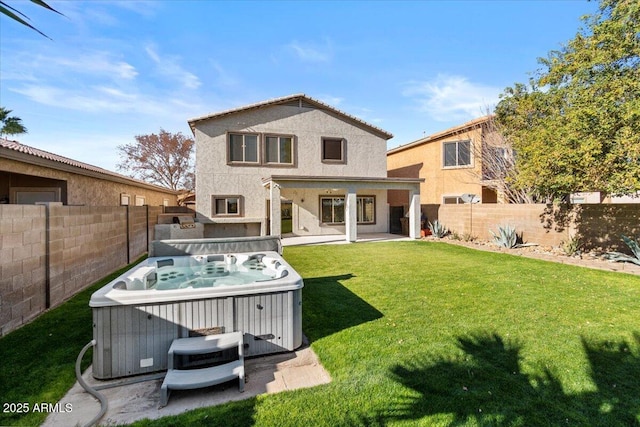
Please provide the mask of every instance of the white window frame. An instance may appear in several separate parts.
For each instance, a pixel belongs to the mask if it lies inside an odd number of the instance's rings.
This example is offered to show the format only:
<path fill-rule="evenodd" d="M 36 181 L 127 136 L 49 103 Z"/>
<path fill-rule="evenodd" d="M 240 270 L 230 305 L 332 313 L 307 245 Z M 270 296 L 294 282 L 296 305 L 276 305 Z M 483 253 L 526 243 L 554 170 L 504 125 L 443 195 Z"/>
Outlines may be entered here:
<path fill-rule="evenodd" d="M 473 166 L 473 156 L 472 141 L 469 139 L 465 140 L 449 141 L 444 141 L 442 144 L 442 164 L 444 169 L 461 168 L 467 168 Z M 456 156 L 454 165 L 447 165 L 446 146 L 454 143 L 456 148 L 455 153 Z M 469 163 L 460 163 L 460 144 L 467 143 L 469 152 L 468 154 L 469 158 Z"/>
<path fill-rule="evenodd" d="M 461 196 L 457 195 L 450 195 L 446 196 L 442 196 L 442 204 L 464 204 L 464 201 L 463 201 Z M 454 200 L 455 198 L 455 202 L 447 202 L 447 200 Z"/>

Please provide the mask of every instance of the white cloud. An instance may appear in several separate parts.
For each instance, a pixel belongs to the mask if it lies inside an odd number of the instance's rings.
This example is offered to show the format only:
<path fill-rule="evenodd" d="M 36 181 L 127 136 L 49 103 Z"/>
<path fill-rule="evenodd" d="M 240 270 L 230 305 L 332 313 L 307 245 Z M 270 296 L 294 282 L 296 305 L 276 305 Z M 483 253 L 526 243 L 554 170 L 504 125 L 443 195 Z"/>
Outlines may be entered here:
<path fill-rule="evenodd" d="M 108 53 L 96 52 L 91 54 L 72 59 L 68 58 L 43 58 L 42 62 L 47 62 L 50 64 L 57 65 L 67 70 L 73 71 L 84 74 L 104 75 L 111 76 L 127 80 L 133 80 L 138 74 L 134 66 L 126 62 L 112 59 Z"/>
<path fill-rule="evenodd" d="M 167 77 L 177 80 L 185 87 L 191 89 L 197 89 L 201 84 L 200 79 L 194 74 L 184 69 L 179 63 L 179 58 L 175 56 L 171 56 L 161 57 L 156 50 L 155 46 L 149 45 L 145 48 L 145 50 L 149 57 L 156 63 L 159 73 Z"/>
<path fill-rule="evenodd" d="M 119 89 L 105 86 L 95 86 L 79 88 L 65 88 L 43 85 L 27 85 L 20 88 L 11 90 L 25 96 L 37 103 L 54 107 L 93 113 L 131 113 L 165 117 L 174 117 L 177 108 L 183 110 L 186 106 L 191 105 L 184 100 L 177 98 L 173 98 L 160 94 L 156 96 L 143 94 L 136 92 L 125 92 Z"/>
<path fill-rule="evenodd" d="M 329 62 L 333 56 L 333 50 L 329 40 L 327 38 L 322 44 L 302 43 L 296 40 L 293 41 L 286 46 L 288 50 L 292 51 L 301 61 L 308 62 Z"/>
<path fill-rule="evenodd" d="M 404 96 L 412 98 L 418 103 L 420 111 L 426 113 L 436 121 L 457 121 L 471 119 L 486 114 L 487 110 L 493 108 L 497 102 L 501 88 L 494 87 L 469 81 L 466 77 L 453 75 L 439 75 L 434 79 L 427 81 L 410 81 L 403 92 Z"/>

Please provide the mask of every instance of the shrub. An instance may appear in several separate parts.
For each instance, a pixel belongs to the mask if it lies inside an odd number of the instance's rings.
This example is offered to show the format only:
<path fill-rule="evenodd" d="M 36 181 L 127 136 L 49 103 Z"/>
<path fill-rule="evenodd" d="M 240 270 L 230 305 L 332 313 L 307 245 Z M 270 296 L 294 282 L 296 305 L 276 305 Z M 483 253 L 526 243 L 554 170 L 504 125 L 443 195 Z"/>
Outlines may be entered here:
<path fill-rule="evenodd" d="M 622 253 L 616 252 L 609 252 L 605 255 L 609 260 L 619 262 L 630 262 L 635 264 L 640 265 L 640 238 L 635 240 L 624 235 L 622 235 L 622 239 L 624 242 L 630 249 L 634 256 L 630 256 Z"/>
<path fill-rule="evenodd" d="M 504 227 L 498 226 L 498 234 L 494 233 L 491 229 L 490 232 L 494 238 L 494 242 L 499 246 L 510 249 L 517 246 L 518 237 L 515 228 L 511 227 L 509 224 Z"/>
<path fill-rule="evenodd" d="M 432 222 L 429 222 L 429 231 L 430 229 L 432 235 L 437 238 L 441 238 L 445 236 L 448 232 L 447 228 L 441 223 L 440 223 L 437 219 Z"/>
<path fill-rule="evenodd" d="M 568 240 L 562 241 L 560 246 L 563 251 L 567 256 L 571 256 L 575 255 L 579 253 L 582 247 L 581 239 L 575 236 L 571 236 Z"/>

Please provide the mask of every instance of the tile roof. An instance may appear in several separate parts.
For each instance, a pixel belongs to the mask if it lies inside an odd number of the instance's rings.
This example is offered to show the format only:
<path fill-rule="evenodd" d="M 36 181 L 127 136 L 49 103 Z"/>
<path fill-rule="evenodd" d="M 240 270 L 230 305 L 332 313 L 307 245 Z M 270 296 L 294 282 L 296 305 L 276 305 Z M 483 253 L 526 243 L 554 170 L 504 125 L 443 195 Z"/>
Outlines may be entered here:
<path fill-rule="evenodd" d="M 345 119 L 352 122 L 369 129 L 372 132 L 380 135 L 386 139 L 393 138 L 392 134 L 376 126 L 366 122 L 354 116 L 333 107 L 321 101 L 300 93 L 268 100 L 252 104 L 202 116 L 190 119 L 188 122 L 193 131 L 195 123 L 224 116 L 249 110 L 263 108 L 268 106 L 285 104 L 294 101 L 304 101 L 318 108 L 330 111 L 341 116 Z"/>
<path fill-rule="evenodd" d="M 428 143 L 439 138 L 446 136 L 451 135 L 465 131 L 467 129 L 479 126 L 489 121 L 492 115 L 487 115 L 474 119 L 457 126 L 452 127 L 443 131 L 438 132 L 403 145 L 398 146 L 387 151 L 387 154 L 392 154 L 398 152 L 417 146 Z"/>
<path fill-rule="evenodd" d="M 86 163 L 78 161 L 62 156 L 43 150 L 22 144 L 16 141 L 0 138 L 0 157 L 6 157 L 2 155 L 2 149 L 6 149 L 14 152 L 23 154 L 63 165 L 69 166 L 100 175 L 104 175 L 104 179 L 108 179 L 122 181 L 128 181 L 132 184 L 140 185 L 149 187 L 153 187 L 167 191 L 174 191 L 167 188 L 139 180 L 123 175 Z"/>

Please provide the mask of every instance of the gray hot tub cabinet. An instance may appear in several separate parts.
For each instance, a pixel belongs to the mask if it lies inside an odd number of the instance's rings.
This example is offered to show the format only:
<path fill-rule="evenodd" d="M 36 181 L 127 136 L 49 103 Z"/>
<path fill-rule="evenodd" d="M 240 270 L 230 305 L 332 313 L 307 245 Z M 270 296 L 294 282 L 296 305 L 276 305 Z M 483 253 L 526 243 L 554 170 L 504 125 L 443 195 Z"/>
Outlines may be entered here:
<path fill-rule="evenodd" d="M 93 333 L 96 344 L 93 350 L 93 376 L 98 379 L 109 379 L 168 370 L 168 351 L 174 339 L 200 335 L 207 335 L 239 331 L 244 333 L 245 357 L 296 350 L 302 343 L 302 279 L 292 269 L 287 279 L 295 279 L 280 290 L 276 287 L 267 287 L 265 291 L 255 290 L 243 293 L 240 286 L 237 294 L 211 292 L 201 297 L 179 300 L 126 303 L 109 302 L 104 293 L 100 304 L 91 304 L 93 313 Z M 262 238 L 250 239 L 218 240 L 208 239 L 168 242 L 155 242 L 151 253 L 157 256 L 180 256 L 193 254 L 219 253 L 240 252 L 246 247 L 248 252 L 276 249 L 280 253 L 279 240 Z"/>

